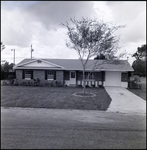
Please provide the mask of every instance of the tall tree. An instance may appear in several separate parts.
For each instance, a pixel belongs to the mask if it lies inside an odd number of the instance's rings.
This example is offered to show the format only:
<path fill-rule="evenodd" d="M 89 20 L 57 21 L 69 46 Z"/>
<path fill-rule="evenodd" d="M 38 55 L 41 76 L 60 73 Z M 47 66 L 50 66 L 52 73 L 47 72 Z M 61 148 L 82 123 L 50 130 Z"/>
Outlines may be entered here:
<path fill-rule="evenodd" d="M 138 59 L 134 61 L 132 65 L 133 70 L 134 68 L 134 73 L 137 75 L 142 76 L 146 76 L 146 61 L 143 61 L 139 59 Z"/>
<path fill-rule="evenodd" d="M 142 45 L 142 46 L 137 48 L 137 50 L 132 56 L 133 58 L 134 56 L 136 60 L 133 62 L 132 67 L 134 69 L 134 73 L 139 75 L 146 76 L 146 44 Z"/>
<path fill-rule="evenodd" d="M 67 32 L 68 38 L 69 36 L 69 40 L 66 44 L 68 47 L 73 49 L 76 50 L 79 56 L 79 58 L 82 64 L 83 70 L 83 91 L 85 94 L 85 74 L 86 66 L 88 62 L 89 59 L 100 54 L 109 57 L 107 56 L 111 56 L 108 58 L 113 58 L 113 56 L 117 53 L 118 49 L 118 47 L 119 37 L 115 35 L 115 31 L 124 26 L 114 26 L 107 23 L 102 22 L 104 21 L 99 21 L 96 19 L 83 18 L 80 20 L 76 20 L 75 18 L 71 18 L 70 20 L 71 26 L 67 21 L 64 25 L 64 23 L 61 24 L 68 30 Z"/>
<path fill-rule="evenodd" d="M 142 46 L 137 48 L 137 51 L 131 56 L 134 57 L 135 57 L 137 61 L 138 60 L 146 60 L 146 44 L 142 45 Z"/>
<path fill-rule="evenodd" d="M 10 71 L 8 70 L 13 70 L 14 63 L 13 65 L 13 63 L 9 64 L 10 63 L 6 61 L 3 65 L 1 63 L 1 71 L 8 72 Z"/>

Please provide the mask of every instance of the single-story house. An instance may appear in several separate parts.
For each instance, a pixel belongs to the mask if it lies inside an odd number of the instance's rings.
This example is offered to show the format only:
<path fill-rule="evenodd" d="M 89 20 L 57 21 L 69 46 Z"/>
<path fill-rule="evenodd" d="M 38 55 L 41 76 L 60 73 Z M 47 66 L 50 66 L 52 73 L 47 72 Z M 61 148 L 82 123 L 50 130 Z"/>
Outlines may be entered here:
<path fill-rule="evenodd" d="M 63 84 L 68 86 L 72 85 L 73 86 L 79 85 L 83 85 L 83 69 L 81 61 L 78 59 L 41 59 L 37 58 L 39 59 L 24 59 L 13 68 L 15 71 L 16 75 L 16 79 L 20 81 L 27 80 L 32 80 L 38 78 L 42 81 L 55 81 L 53 80 L 59 81 Z M 127 60 L 94 60 L 90 59 L 87 63 L 85 71 L 85 77 L 87 77 L 89 72 L 91 72 L 88 79 L 86 79 L 86 85 L 90 86 L 95 85 L 96 88 L 100 85 L 105 86 L 116 86 L 128 88 L 129 75 L 133 70 L 133 69 L 130 65 Z M 96 68 L 93 70 L 94 66 Z"/>

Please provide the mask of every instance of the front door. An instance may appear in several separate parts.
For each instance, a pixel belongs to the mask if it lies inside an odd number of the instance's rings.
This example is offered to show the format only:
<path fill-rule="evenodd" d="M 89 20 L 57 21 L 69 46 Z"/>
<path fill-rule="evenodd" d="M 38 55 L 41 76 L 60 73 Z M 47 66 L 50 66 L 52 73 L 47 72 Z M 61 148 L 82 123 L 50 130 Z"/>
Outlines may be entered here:
<path fill-rule="evenodd" d="M 70 84 L 76 84 L 76 72 L 74 71 L 70 71 Z"/>

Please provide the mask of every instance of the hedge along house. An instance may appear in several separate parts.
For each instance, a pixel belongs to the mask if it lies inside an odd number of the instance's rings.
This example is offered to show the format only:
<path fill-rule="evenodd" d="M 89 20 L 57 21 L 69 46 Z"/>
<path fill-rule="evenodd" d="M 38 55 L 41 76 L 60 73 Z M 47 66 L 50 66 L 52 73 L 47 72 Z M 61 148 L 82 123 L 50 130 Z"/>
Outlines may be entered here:
<path fill-rule="evenodd" d="M 80 60 L 78 59 L 24 59 L 14 67 L 14 69 L 16 73 L 16 77 L 17 81 L 23 82 L 25 80 L 31 80 L 39 78 L 41 82 L 45 82 L 58 81 L 65 85 L 70 86 L 83 85 L 83 68 Z M 92 72 L 91 73 L 86 81 L 86 85 L 98 87 L 99 85 L 106 86 L 114 86 L 123 87 L 127 88 L 128 86 L 129 77 L 129 73 L 133 71 L 133 69 L 130 65 L 127 60 L 89 60 L 85 71 L 85 77 L 87 78 L 89 72 Z M 92 70 L 94 66 L 97 66 L 95 70 L 92 71 Z"/>

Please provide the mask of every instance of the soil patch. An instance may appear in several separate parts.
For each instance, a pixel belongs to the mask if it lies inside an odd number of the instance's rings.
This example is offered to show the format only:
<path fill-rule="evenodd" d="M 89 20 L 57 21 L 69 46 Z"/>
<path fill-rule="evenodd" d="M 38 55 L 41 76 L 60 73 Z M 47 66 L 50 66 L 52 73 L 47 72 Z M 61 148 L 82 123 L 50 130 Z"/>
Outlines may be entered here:
<path fill-rule="evenodd" d="M 76 92 L 72 94 L 72 95 L 80 97 L 95 97 L 96 95 L 96 94 L 88 92 L 82 93 L 84 92 Z"/>

